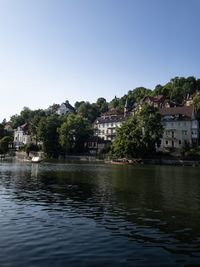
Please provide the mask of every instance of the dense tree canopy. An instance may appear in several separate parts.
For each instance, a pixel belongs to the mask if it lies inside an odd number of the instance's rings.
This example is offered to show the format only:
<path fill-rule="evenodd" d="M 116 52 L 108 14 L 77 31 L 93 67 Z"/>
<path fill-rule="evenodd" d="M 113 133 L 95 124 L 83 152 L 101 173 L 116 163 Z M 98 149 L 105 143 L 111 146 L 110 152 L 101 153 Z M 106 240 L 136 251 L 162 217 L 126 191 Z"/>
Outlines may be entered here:
<path fill-rule="evenodd" d="M 12 144 L 13 138 L 10 136 L 5 136 L 1 139 L 0 140 L 0 154 L 4 154 L 8 152 L 9 148 L 9 144 Z"/>
<path fill-rule="evenodd" d="M 97 107 L 97 105 L 93 103 L 93 104 L 88 103 L 90 102 L 82 102 L 79 106 L 77 105 L 78 107 L 76 111 L 77 111 L 77 113 L 85 118 L 87 118 L 90 122 L 94 122 L 94 121 L 97 117 L 98 115 L 99 117 L 100 112 Z"/>
<path fill-rule="evenodd" d="M 114 156 L 119 157 L 141 157 L 150 154 L 152 155 L 155 152 L 156 146 L 159 142 L 162 136 L 163 132 L 163 127 L 161 121 L 161 117 L 159 113 L 151 106 L 145 105 L 138 114 L 131 118 L 127 121 L 119 128 L 118 127 L 116 138 L 112 146 L 112 152 Z"/>
<path fill-rule="evenodd" d="M 37 131 L 38 137 L 41 142 L 42 140 L 43 145 L 43 149 L 46 154 L 51 158 L 56 158 L 59 156 L 61 148 L 58 139 L 59 141 L 59 136 L 58 129 L 61 125 L 61 122 L 58 116 L 54 115 L 46 118 L 41 119 L 38 126 Z"/>
<path fill-rule="evenodd" d="M 60 128 L 59 129 L 59 142 L 62 148 L 63 153 L 65 154 L 74 153 L 78 153 L 83 152 L 84 148 L 84 143 L 90 135 L 92 133 L 91 126 L 91 125 L 87 119 L 79 115 L 69 114 L 65 119 Z"/>

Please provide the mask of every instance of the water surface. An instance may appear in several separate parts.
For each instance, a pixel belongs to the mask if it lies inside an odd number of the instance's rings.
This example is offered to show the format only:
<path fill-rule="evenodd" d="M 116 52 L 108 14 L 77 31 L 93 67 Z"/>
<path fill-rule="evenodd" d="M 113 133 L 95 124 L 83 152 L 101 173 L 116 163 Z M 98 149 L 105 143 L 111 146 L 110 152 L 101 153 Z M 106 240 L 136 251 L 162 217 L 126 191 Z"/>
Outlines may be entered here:
<path fill-rule="evenodd" d="M 37 164 L 0 161 L 0 267 L 14 266 L 12 267 L 34 266 L 40 267 L 51 266 L 169 266 L 200 266 L 200 168 L 159 166 L 115 166 L 100 164 L 60 163 L 47 163 Z"/>

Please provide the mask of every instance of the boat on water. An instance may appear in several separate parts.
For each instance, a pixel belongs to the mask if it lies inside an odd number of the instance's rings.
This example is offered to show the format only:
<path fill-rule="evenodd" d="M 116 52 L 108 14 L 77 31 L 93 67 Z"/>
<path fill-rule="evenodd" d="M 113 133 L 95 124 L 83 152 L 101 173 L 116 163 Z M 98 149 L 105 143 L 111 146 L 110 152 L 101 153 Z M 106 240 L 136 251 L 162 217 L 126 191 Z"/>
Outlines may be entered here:
<path fill-rule="evenodd" d="M 40 163 L 43 159 L 39 156 L 33 156 L 31 160 L 31 162 L 36 163 Z"/>
<path fill-rule="evenodd" d="M 107 161 L 104 162 L 106 163 L 116 165 L 131 165 L 138 164 L 142 164 L 142 160 L 138 158 L 139 159 L 131 159 L 121 158 L 123 159 L 118 159 Z"/>

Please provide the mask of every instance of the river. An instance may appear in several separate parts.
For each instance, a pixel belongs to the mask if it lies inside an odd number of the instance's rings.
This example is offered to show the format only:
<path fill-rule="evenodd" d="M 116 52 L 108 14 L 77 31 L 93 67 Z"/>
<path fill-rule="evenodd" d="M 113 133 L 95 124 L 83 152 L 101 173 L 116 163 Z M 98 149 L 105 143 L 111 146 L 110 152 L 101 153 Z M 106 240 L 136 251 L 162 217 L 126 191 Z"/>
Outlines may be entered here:
<path fill-rule="evenodd" d="M 200 266 L 200 168 L 196 167 L 154 166 L 143 165 L 137 166 L 115 166 L 103 164 L 75 163 L 49 163 L 35 164 L 20 162 L 14 161 L 0 161 L 0 267 L 44 267 L 68 266 L 72 267 L 87 266 L 175 266 Z"/>

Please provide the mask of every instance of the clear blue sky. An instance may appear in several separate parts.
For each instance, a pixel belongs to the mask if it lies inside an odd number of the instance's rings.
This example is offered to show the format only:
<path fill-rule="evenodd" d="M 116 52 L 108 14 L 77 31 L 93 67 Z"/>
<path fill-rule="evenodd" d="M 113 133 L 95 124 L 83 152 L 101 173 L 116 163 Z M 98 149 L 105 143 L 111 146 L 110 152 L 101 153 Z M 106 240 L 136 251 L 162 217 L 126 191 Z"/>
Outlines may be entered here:
<path fill-rule="evenodd" d="M 0 122 L 4 118 L 19 112 L 25 105 L 32 109 L 45 108 L 54 103 L 60 103 L 68 99 L 73 105 L 75 101 L 86 100 L 93 102 L 99 97 L 104 97 L 109 101 L 116 95 L 123 96 L 127 91 L 139 86 L 143 86 L 152 89 L 158 84 L 163 84 L 169 81 L 173 76 L 194 76 L 199 78 L 200 62 L 200 31 L 199 24 L 200 0 L 0 0 Z"/>

